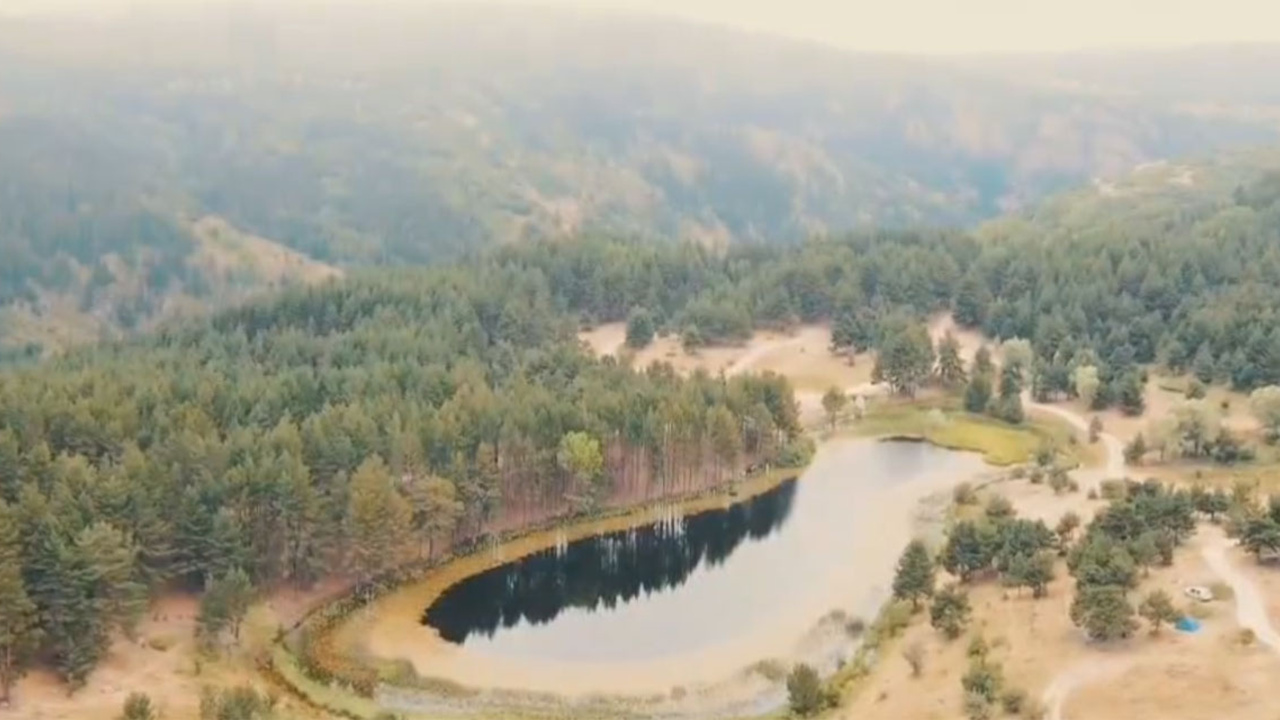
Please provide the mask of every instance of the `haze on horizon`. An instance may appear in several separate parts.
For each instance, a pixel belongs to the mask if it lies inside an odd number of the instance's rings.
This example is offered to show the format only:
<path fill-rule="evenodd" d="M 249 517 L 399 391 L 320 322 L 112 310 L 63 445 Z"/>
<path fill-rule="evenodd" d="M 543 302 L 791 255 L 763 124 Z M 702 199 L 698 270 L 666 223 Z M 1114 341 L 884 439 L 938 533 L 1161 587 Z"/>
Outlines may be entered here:
<path fill-rule="evenodd" d="M 815 41 L 855 51 L 934 54 L 1066 52 L 1086 50 L 1142 50 L 1175 48 L 1195 45 L 1280 42 L 1280 3 L 1270 0 L 900 0 L 890 3 L 866 0 L 621 0 L 504 0 L 506 4 L 573 8 L 668 16 Z M 0 0 L 0 14 L 69 14 L 79 16 L 111 15 L 148 8 L 184 6 L 208 8 L 224 0 Z M 316 0 L 229 0 L 241 6 L 289 8 L 304 12 L 316 6 Z M 422 6 L 442 0 L 319 0 L 323 2 L 358 2 L 373 12 L 389 3 Z M 489 0 L 448 0 L 468 4 L 493 3 Z"/>

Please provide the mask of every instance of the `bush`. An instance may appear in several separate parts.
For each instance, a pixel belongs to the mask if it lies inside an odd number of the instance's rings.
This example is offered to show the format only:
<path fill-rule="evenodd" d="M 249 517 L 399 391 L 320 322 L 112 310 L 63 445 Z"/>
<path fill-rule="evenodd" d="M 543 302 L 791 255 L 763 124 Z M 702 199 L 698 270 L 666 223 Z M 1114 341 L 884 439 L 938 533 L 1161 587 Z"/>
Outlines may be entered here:
<path fill-rule="evenodd" d="M 1236 641 L 1243 647 L 1250 647 L 1256 643 L 1256 635 L 1255 631 L 1249 628 L 1245 628 L 1240 630 Z"/>
<path fill-rule="evenodd" d="M 970 605 L 967 595 L 954 585 L 949 585 L 938 592 L 935 596 L 930 609 L 930 615 L 931 625 L 949 639 L 953 640 L 962 634 L 969 620 L 970 612 Z"/>
<path fill-rule="evenodd" d="M 977 504 L 978 500 L 976 492 L 971 483 L 964 482 L 956 486 L 953 492 L 953 500 L 956 505 L 972 505 Z"/>
<path fill-rule="evenodd" d="M 120 720 L 155 720 L 157 715 L 151 700 L 148 695 L 142 693 L 134 692 L 127 697 L 124 703 L 121 715 L 119 716 Z"/>
<path fill-rule="evenodd" d="M 785 665 L 782 661 L 775 659 L 766 659 L 757 662 L 750 666 L 749 671 L 759 675 L 772 683 L 781 682 L 789 676 Z"/>
<path fill-rule="evenodd" d="M 961 679 L 961 683 L 966 693 L 982 697 L 989 703 L 994 703 L 1000 694 L 1002 679 L 999 666 L 991 664 L 984 657 L 971 661 L 969 669 Z"/>
<path fill-rule="evenodd" d="M 985 516 L 992 521 L 998 521 L 1010 519 L 1014 517 L 1016 513 L 1011 501 L 1007 498 L 1001 495 L 992 495 L 988 501 L 985 508 Z"/>
<path fill-rule="evenodd" d="M 789 706 L 794 714 L 802 716 L 809 716 L 820 712 L 826 705 L 826 695 L 823 690 L 820 680 L 814 668 L 802 663 L 795 666 L 788 677 L 786 682 L 788 693 Z"/>
<path fill-rule="evenodd" d="M 1098 491 L 1094 488 L 1090 488 L 1090 489 L 1087 493 L 1087 500 L 1095 500 L 1099 499 Z"/>
<path fill-rule="evenodd" d="M 1029 482 L 1036 485 L 1043 484 L 1045 475 L 1043 468 L 1039 466 L 1035 466 L 1029 473 Z"/>
<path fill-rule="evenodd" d="M 1123 500 L 1127 497 L 1128 493 L 1127 483 L 1123 480 L 1115 479 L 1110 480 L 1103 480 L 1100 486 L 1102 498 L 1111 501 Z"/>
<path fill-rule="evenodd" d="M 894 601 L 884 611 L 880 620 L 880 633 L 887 638 L 895 637 L 903 631 L 910 623 L 913 613 L 913 609 L 911 603 L 907 601 Z"/>
<path fill-rule="evenodd" d="M 992 707 L 990 702 L 983 696 L 971 693 L 967 693 L 965 697 L 964 707 L 965 716 L 970 720 L 989 720 L 992 716 Z"/>
<path fill-rule="evenodd" d="M 977 660 L 985 659 L 989 655 L 990 648 L 984 636 L 979 634 L 972 637 L 969 643 L 966 651 L 967 655 L 970 659 Z"/>
<path fill-rule="evenodd" d="M 1000 697 L 1001 706 L 1005 713 L 1012 715 L 1021 715 L 1028 705 L 1028 697 L 1026 692 L 1020 688 L 1009 688 L 1002 693 Z"/>
<path fill-rule="evenodd" d="M 807 436 L 802 436 L 785 444 L 778 452 L 777 463 L 782 468 L 798 468 L 806 466 L 811 460 L 816 449 L 813 439 Z"/>

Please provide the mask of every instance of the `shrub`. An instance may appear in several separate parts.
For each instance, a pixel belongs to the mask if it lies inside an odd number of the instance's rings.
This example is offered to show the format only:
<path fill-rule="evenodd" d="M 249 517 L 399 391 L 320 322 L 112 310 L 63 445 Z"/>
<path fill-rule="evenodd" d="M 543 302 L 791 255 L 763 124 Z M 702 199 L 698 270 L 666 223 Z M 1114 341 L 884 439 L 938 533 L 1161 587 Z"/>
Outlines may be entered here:
<path fill-rule="evenodd" d="M 968 622 L 971 610 L 967 595 L 954 585 L 949 585 L 938 592 L 935 596 L 930 609 L 930 615 L 931 625 L 949 639 L 958 638 L 963 632 Z"/>
<path fill-rule="evenodd" d="M 119 716 L 120 720 L 155 720 L 156 712 L 151 700 L 148 695 L 142 693 L 134 692 L 127 697 L 124 703 L 121 715 Z"/>
<path fill-rule="evenodd" d="M 826 706 L 826 697 L 819 678 L 814 668 L 806 664 L 801 663 L 794 667 L 787 679 L 787 685 L 789 705 L 793 713 L 802 716 L 809 716 L 820 712 Z"/>
<path fill-rule="evenodd" d="M 990 648 L 984 636 L 979 634 L 973 636 L 970 641 L 966 651 L 967 655 L 970 659 L 979 660 L 984 659 L 989 655 Z"/>
<path fill-rule="evenodd" d="M 756 662 L 748 669 L 771 682 L 780 682 L 787 678 L 788 674 L 785 664 L 781 661 L 776 659 L 767 659 Z"/>
<path fill-rule="evenodd" d="M 1001 673 L 999 666 L 991 664 L 984 658 L 972 660 L 969 668 L 960 681 L 966 693 L 983 697 L 989 703 L 993 703 L 999 696 L 1002 683 Z"/>
<path fill-rule="evenodd" d="M 1045 475 L 1043 468 L 1039 466 L 1035 466 L 1029 473 L 1029 478 L 1030 483 L 1038 485 L 1043 483 Z"/>
<path fill-rule="evenodd" d="M 1002 693 L 1000 697 L 1001 706 L 1005 713 L 1012 715 L 1020 715 L 1027 709 L 1028 703 L 1028 697 L 1026 692 L 1020 688 L 1009 688 Z"/>
<path fill-rule="evenodd" d="M 1101 494 L 1102 498 L 1110 501 L 1124 500 L 1128 494 L 1127 483 L 1123 480 L 1115 479 L 1101 481 Z"/>
<path fill-rule="evenodd" d="M 853 638 L 856 638 L 862 635 L 866 629 L 866 624 L 864 620 L 860 618 L 852 618 L 845 623 L 845 630 L 848 635 Z"/>
<path fill-rule="evenodd" d="M 1099 499 L 1098 491 L 1094 488 L 1090 488 L 1087 493 L 1087 500 L 1095 500 Z"/>
<path fill-rule="evenodd" d="M 1249 628 L 1244 628 L 1239 631 L 1237 641 L 1242 647 L 1249 647 L 1255 644 L 1256 640 L 1256 635 L 1255 631 Z"/>
<path fill-rule="evenodd" d="M 895 601 L 885 608 L 880 621 L 881 633 L 886 638 L 897 637 L 910 623 L 913 613 L 913 609 L 911 603 L 907 601 Z"/>
<path fill-rule="evenodd" d="M 956 486 L 953 492 L 953 499 L 956 505 L 970 505 L 977 504 L 978 500 L 976 492 L 971 483 L 964 482 Z"/>
<path fill-rule="evenodd" d="M 992 707 L 990 702 L 983 696 L 972 693 L 967 693 L 965 697 L 964 706 L 965 716 L 970 720 L 989 720 L 992 716 Z"/>

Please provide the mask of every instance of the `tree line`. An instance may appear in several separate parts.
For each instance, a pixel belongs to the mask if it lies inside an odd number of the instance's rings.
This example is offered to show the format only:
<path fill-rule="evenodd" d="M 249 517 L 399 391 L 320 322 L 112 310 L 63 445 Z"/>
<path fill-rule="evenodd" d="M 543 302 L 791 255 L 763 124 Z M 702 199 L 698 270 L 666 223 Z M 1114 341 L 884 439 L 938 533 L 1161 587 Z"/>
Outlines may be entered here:
<path fill-rule="evenodd" d="M 152 594 L 170 587 L 209 589 L 200 624 L 204 635 L 235 634 L 251 589 L 286 582 L 305 584 L 336 572 L 367 580 L 408 559 L 438 555 L 453 544 L 596 509 L 695 492 L 740 476 L 755 466 L 802 458 L 796 405 L 786 381 L 776 376 L 723 378 L 700 374 L 685 380 L 665 365 L 641 372 L 587 355 L 576 339 L 576 318 L 558 303 L 545 274 L 507 262 L 486 262 L 447 269 L 379 274 L 282 295 L 139 340 L 84 349 L 54 361 L 0 372 L 0 659 L 0 685 L 5 691 L 35 658 L 46 658 L 73 687 L 83 683 L 117 631 L 131 632 Z"/>

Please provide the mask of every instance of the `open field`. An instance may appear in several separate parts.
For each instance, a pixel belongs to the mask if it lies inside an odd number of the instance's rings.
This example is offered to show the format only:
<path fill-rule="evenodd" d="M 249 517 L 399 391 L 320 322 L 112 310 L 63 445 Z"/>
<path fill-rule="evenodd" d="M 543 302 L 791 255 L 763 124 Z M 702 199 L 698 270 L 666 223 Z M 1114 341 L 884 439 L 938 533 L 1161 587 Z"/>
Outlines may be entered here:
<path fill-rule="evenodd" d="M 1006 687 L 1019 688 L 1042 707 L 1050 719 L 1127 720 L 1137 717 L 1184 718 L 1229 717 L 1241 720 L 1270 720 L 1275 710 L 1273 680 L 1280 667 L 1280 657 L 1259 646 L 1242 647 L 1231 599 L 1209 603 L 1201 632 L 1187 635 L 1167 628 L 1157 637 L 1142 631 L 1130 641 L 1107 646 L 1087 642 L 1069 620 L 1073 583 L 1061 562 L 1047 597 L 1036 601 L 1027 593 L 1017 594 L 992 582 L 976 583 L 969 596 L 975 611 L 969 635 L 949 642 L 929 626 L 926 614 L 920 613 L 902 637 L 894 641 L 870 675 L 855 685 L 852 695 L 835 716 L 842 718 L 948 720 L 963 716 L 961 677 L 968 667 L 967 638 L 980 633 L 992 647 L 992 658 L 1002 666 Z M 1179 606 L 1187 605 L 1181 589 L 1190 584 L 1210 584 L 1217 579 L 1198 551 L 1210 538 L 1197 538 L 1179 552 L 1172 567 L 1157 569 L 1144 579 L 1134 597 L 1160 587 L 1172 595 Z M 1258 567 L 1237 551 L 1231 551 L 1230 563 L 1266 590 L 1280 586 L 1280 571 Z M 918 643 L 924 650 L 925 662 L 920 677 L 913 677 L 901 651 Z M 1272 601 L 1271 617 L 1277 620 L 1277 609 Z"/>

